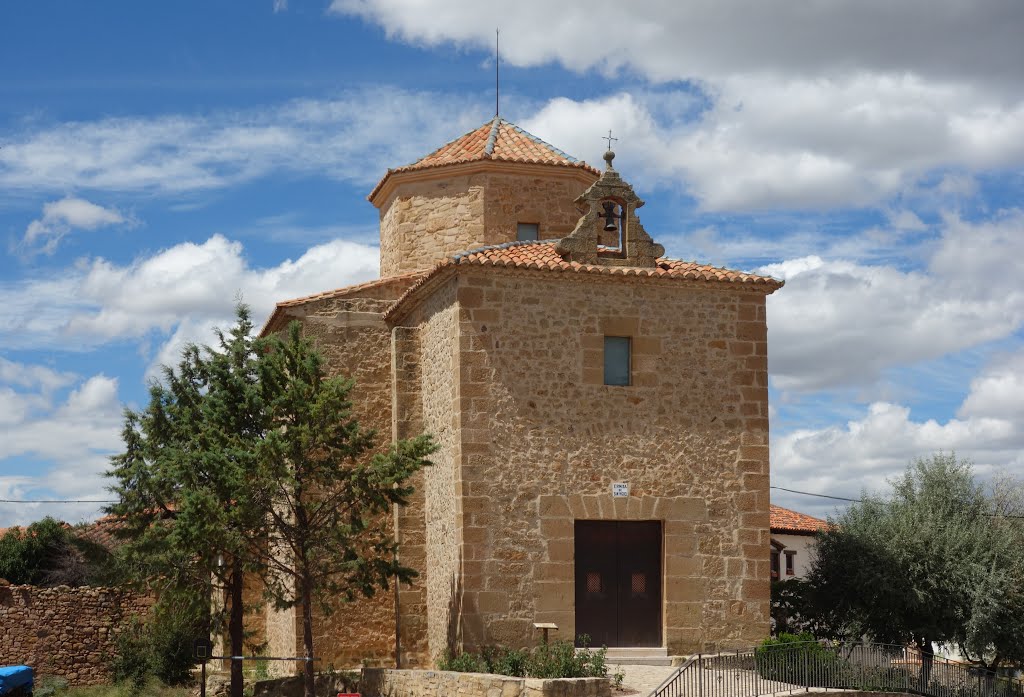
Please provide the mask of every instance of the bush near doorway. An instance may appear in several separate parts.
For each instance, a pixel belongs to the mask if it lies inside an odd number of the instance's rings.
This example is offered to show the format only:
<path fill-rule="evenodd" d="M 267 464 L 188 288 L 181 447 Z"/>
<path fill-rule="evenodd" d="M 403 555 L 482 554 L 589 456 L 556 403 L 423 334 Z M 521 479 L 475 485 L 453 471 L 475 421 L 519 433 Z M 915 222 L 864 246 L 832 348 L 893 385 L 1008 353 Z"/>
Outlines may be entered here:
<path fill-rule="evenodd" d="M 526 677 L 548 679 L 593 677 L 607 677 L 606 649 L 576 648 L 571 641 L 559 640 L 529 649 L 512 649 L 504 647 L 488 647 L 478 652 L 445 653 L 437 663 L 440 670 L 460 672 L 488 673 L 513 677 Z"/>

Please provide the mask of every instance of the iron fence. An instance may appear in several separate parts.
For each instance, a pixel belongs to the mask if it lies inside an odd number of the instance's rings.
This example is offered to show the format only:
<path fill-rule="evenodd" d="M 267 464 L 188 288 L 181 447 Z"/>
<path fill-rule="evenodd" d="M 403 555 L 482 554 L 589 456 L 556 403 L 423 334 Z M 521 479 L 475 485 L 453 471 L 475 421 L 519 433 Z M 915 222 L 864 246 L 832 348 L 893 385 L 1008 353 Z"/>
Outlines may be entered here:
<path fill-rule="evenodd" d="M 787 695 L 799 692 L 852 690 L 878 692 L 902 692 L 934 697 L 1024 697 L 1024 682 L 966 664 L 928 656 L 904 646 L 861 643 L 853 644 L 835 644 L 811 642 L 762 647 L 741 651 L 691 657 L 652 693 L 651 697 L 756 697 L 762 695 Z"/>

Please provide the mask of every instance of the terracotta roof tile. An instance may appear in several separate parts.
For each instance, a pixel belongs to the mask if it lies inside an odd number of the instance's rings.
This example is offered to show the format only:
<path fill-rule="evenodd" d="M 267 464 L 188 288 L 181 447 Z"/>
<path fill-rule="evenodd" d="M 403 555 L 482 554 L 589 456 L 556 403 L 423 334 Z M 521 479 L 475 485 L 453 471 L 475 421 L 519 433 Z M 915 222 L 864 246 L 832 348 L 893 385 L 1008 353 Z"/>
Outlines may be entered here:
<path fill-rule="evenodd" d="M 301 297 L 278 302 L 276 307 L 293 307 L 316 301 L 347 296 L 393 283 L 398 283 L 424 275 L 426 271 L 417 271 L 373 280 L 359 284 L 343 287 Z"/>
<path fill-rule="evenodd" d="M 438 263 L 431 271 L 415 282 L 385 315 L 385 319 L 392 318 L 404 301 L 446 269 L 456 266 L 476 266 L 544 270 L 556 272 L 681 279 L 702 282 L 720 282 L 736 284 L 761 286 L 770 292 L 782 286 L 784 282 L 774 278 L 673 259 L 659 259 L 655 267 L 633 267 L 590 265 L 566 261 L 556 250 L 557 240 L 515 242 L 483 247 L 459 253 Z"/>
<path fill-rule="evenodd" d="M 770 527 L 772 532 L 783 533 L 787 532 L 808 534 L 814 533 L 828 525 L 826 521 L 776 505 L 770 505 Z"/>
<path fill-rule="evenodd" d="M 772 278 L 721 268 L 673 259 L 660 259 L 655 267 L 647 268 L 594 265 L 588 265 L 566 261 L 556 250 L 558 239 L 538 242 L 515 242 L 479 248 L 459 253 L 440 264 L 495 266 L 632 276 L 671 277 L 703 281 L 760 284 L 779 286 L 781 282 Z"/>
<path fill-rule="evenodd" d="M 322 300 L 347 297 L 378 288 L 394 284 L 411 284 L 428 272 L 425 271 L 414 272 L 377 279 L 359 284 L 343 287 L 292 299 L 281 301 L 276 304 L 275 309 L 265 323 L 260 333 L 261 336 L 265 335 L 271 328 L 280 319 L 287 308 L 300 306 L 305 304 Z"/>
<path fill-rule="evenodd" d="M 122 539 L 118 537 L 117 532 L 126 528 L 127 524 L 123 518 L 112 515 L 102 517 L 91 523 L 80 527 L 75 531 L 78 537 L 98 545 L 112 551 L 124 543 Z"/>
<path fill-rule="evenodd" d="M 490 121 L 439 148 L 413 163 L 389 170 L 368 196 L 371 201 L 391 174 L 484 160 L 501 161 L 534 164 L 545 164 L 578 168 L 600 176 L 600 171 L 584 162 L 577 159 L 515 125 L 499 117 Z"/>

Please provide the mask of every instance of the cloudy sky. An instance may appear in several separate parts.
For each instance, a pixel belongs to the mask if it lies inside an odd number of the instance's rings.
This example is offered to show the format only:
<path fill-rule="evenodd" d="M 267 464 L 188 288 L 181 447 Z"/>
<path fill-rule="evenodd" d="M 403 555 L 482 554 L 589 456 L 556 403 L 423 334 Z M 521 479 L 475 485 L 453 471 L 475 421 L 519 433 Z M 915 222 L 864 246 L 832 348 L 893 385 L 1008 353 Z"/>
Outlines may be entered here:
<path fill-rule="evenodd" d="M 230 324 L 234 299 L 242 296 L 262 322 L 276 301 L 374 278 L 378 260 L 376 212 L 364 197 L 386 168 L 407 163 L 488 120 L 493 113 L 494 29 L 501 26 L 503 116 L 577 157 L 599 163 L 608 128 L 618 137 L 616 165 L 647 201 L 643 223 L 673 256 L 770 273 L 788 282 L 769 302 L 773 485 L 846 497 L 880 488 L 913 457 L 950 449 L 975 461 L 979 474 L 1024 471 L 1024 56 L 1024 6 L 1017 0 L 843 0 L 819 2 L 712 0 L 519 0 L 280 0 L 70 3 L 51 0 L 7 0 L 0 9 L 0 236 L 0 499 L 104 499 L 106 458 L 120 448 L 121 408 L 144 403 L 146 382 L 190 340 L 208 341 L 212 326 Z M 98 506 L 0 503 L 0 527 L 53 514 L 73 522 L 95 516 Z M 834 510 L 833 502 L 774 491 L 774 502 L 821 516 Z"/>

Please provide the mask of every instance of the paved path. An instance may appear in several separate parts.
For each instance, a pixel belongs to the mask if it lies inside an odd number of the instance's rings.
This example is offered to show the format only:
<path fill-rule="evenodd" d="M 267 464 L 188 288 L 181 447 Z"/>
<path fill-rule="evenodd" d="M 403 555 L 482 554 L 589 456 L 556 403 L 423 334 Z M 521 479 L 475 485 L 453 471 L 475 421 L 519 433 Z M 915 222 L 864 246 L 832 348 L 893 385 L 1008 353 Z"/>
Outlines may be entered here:
<path fill-rule="evenodd" d="M 639 697 L 647 697 L 656 688 L 671 674 L 675 671 L 676 667 L 666 666 L 623 665 L 609 664 L 609 676 L 619 672 L 624 675 L 622 692 L 612 692 L 616 696 L 635 695 Z"/>

